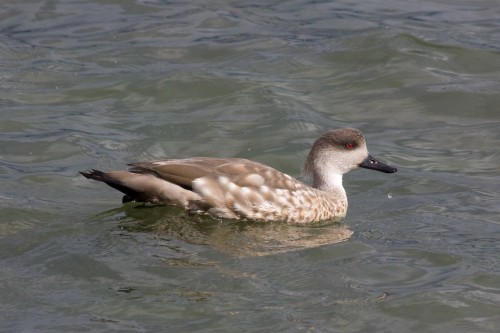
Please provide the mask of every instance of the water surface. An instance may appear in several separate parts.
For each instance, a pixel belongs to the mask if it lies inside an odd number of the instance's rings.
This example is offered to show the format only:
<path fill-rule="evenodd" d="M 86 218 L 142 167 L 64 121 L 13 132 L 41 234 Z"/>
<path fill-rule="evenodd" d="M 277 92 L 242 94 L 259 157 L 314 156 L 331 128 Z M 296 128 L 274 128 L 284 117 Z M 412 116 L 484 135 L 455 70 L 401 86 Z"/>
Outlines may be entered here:
<path fill-rule="evenodd" d="M 152 331 L 203 332 L 496 332 L 500 324 L 500 194 L 500 153 L 500 94 L 500 8 L 495 1 L 470 0 L 388 1 L 214 1 L 204 4 L 194 1 L 5 1 L 0 4 L 0 268 L 0 332 L 147 332 Z M 212 156 L 253 158 L 299 178 L 304 157 L 315 138 L 327 130 L 346 126 L 359 128 L 365 133 L 371 154 L 399 169 L 393 176 L 359 169 L 343 179 L 350 201 L 348 217 L 340 223 L 309 227 L 223 221 L 194 217 L 172 207 L 121 206 L 119 193 L 80 176 L 77 171 L 92 168 L 107 170 L 123 168 L 129 162 L 169 157 Z"/>

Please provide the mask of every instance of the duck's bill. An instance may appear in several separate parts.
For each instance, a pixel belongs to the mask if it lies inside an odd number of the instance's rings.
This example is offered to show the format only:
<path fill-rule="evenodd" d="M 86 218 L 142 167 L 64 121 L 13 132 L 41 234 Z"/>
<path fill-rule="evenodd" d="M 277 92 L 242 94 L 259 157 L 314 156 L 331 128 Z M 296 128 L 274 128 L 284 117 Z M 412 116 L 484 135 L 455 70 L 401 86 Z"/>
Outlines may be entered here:
<path fill-rule="evenodd" d="M 369 155 L 359 166 L 363 168 L 375 170 L 386 173 L 393 173 L 397 171 L 397 169 L 393 167 L 387 165 L 380 162 L 373 157 Z"/>

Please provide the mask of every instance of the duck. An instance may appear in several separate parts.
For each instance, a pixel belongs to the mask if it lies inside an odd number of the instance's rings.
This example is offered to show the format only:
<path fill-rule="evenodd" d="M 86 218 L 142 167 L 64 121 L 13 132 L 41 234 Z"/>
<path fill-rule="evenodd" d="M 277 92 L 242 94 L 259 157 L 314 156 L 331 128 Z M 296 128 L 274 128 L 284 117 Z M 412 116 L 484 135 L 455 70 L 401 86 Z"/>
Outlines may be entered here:
<path fill-rule="evenodd" d="M 347 195 L 343 185 L 343 175 L 357 168 L 363 168 L 388 173 L 395 173 L 397 169 L 379 161 L 369 154 L 364 136 L 358 128 L 341 128 L 328 131 L 315 140 L 304 164 L 304 174 L 312 178 L 312 184 L 308 185 L 297 179 L 262 163 L 242 158 L 197 157 L 178 159 L 167 159 L 128 164 L 129 168 L 125 170 L 104 172 L 94 169 L 80 172 L 84 177 L 102 182 L 124 194 L 122 202 L 140 202 L 154 204 L 179 206 L 197 214 L 209 215 L 217 219 L 241 219 L 262 222 L 283 222 L 297 224 L 313 223 L 328 220 L 341 220 L 346 216 L 348 204 Z"/>

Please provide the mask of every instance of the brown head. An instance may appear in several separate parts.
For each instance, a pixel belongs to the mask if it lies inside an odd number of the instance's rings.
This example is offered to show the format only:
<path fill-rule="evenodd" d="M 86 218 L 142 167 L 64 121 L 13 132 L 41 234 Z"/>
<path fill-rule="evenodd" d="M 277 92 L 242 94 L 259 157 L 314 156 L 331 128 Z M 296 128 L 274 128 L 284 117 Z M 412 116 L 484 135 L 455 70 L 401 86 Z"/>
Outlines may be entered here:
<path fill-rule="evenodd" d="M 319 188 L 328 188 L 339 182 L 341 183 L 342 175 L 354 169 L 359 167 L 376 170 L 387 173 L 392 173 L 398 170 L 382 163 L 381 163 L 369 155 L 364 137 L 360 130 L 352 128 L 344 128 L 329 131 L 318 138 L 314 143 L 306 160 L 304 170 L 306 174 L 312 175 L 313 179 L 313 186 Z"/>

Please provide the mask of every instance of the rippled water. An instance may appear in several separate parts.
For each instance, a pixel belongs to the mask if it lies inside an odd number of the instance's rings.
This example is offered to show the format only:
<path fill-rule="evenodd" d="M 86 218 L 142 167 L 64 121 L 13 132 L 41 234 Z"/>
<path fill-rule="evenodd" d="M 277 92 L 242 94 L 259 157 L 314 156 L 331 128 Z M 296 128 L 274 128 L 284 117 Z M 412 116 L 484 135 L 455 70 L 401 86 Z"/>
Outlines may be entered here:
<path fill-rule="evenodd" d="M 0 332 L 130 331 L 219 332 L 497 332 L 500 322 L 500 154 L 500 93 L 500 8 L 496 1 L 469 0 L 397 1 L 236 1 L 188 2 L 112 0 L 46 1 L 4 1 L 0 5 Z M 343 126 L 357 127 L 365 132 L 372 155 L 399 168 L 392 176 L 363 170 L 350 173 L 344 180 L 350 202 L 348 217 L 340 224 L 309 227 L 217 221 L 190 216 L 177 208 L 121 205 L 118 192 L 78 175 L 78 171 L 93 167 L 105 170 L 122 168 L 129 161 L 204 155 L 252 158 L 299 177 L 302 163 L 313 140 L 324 131 Z"/>

